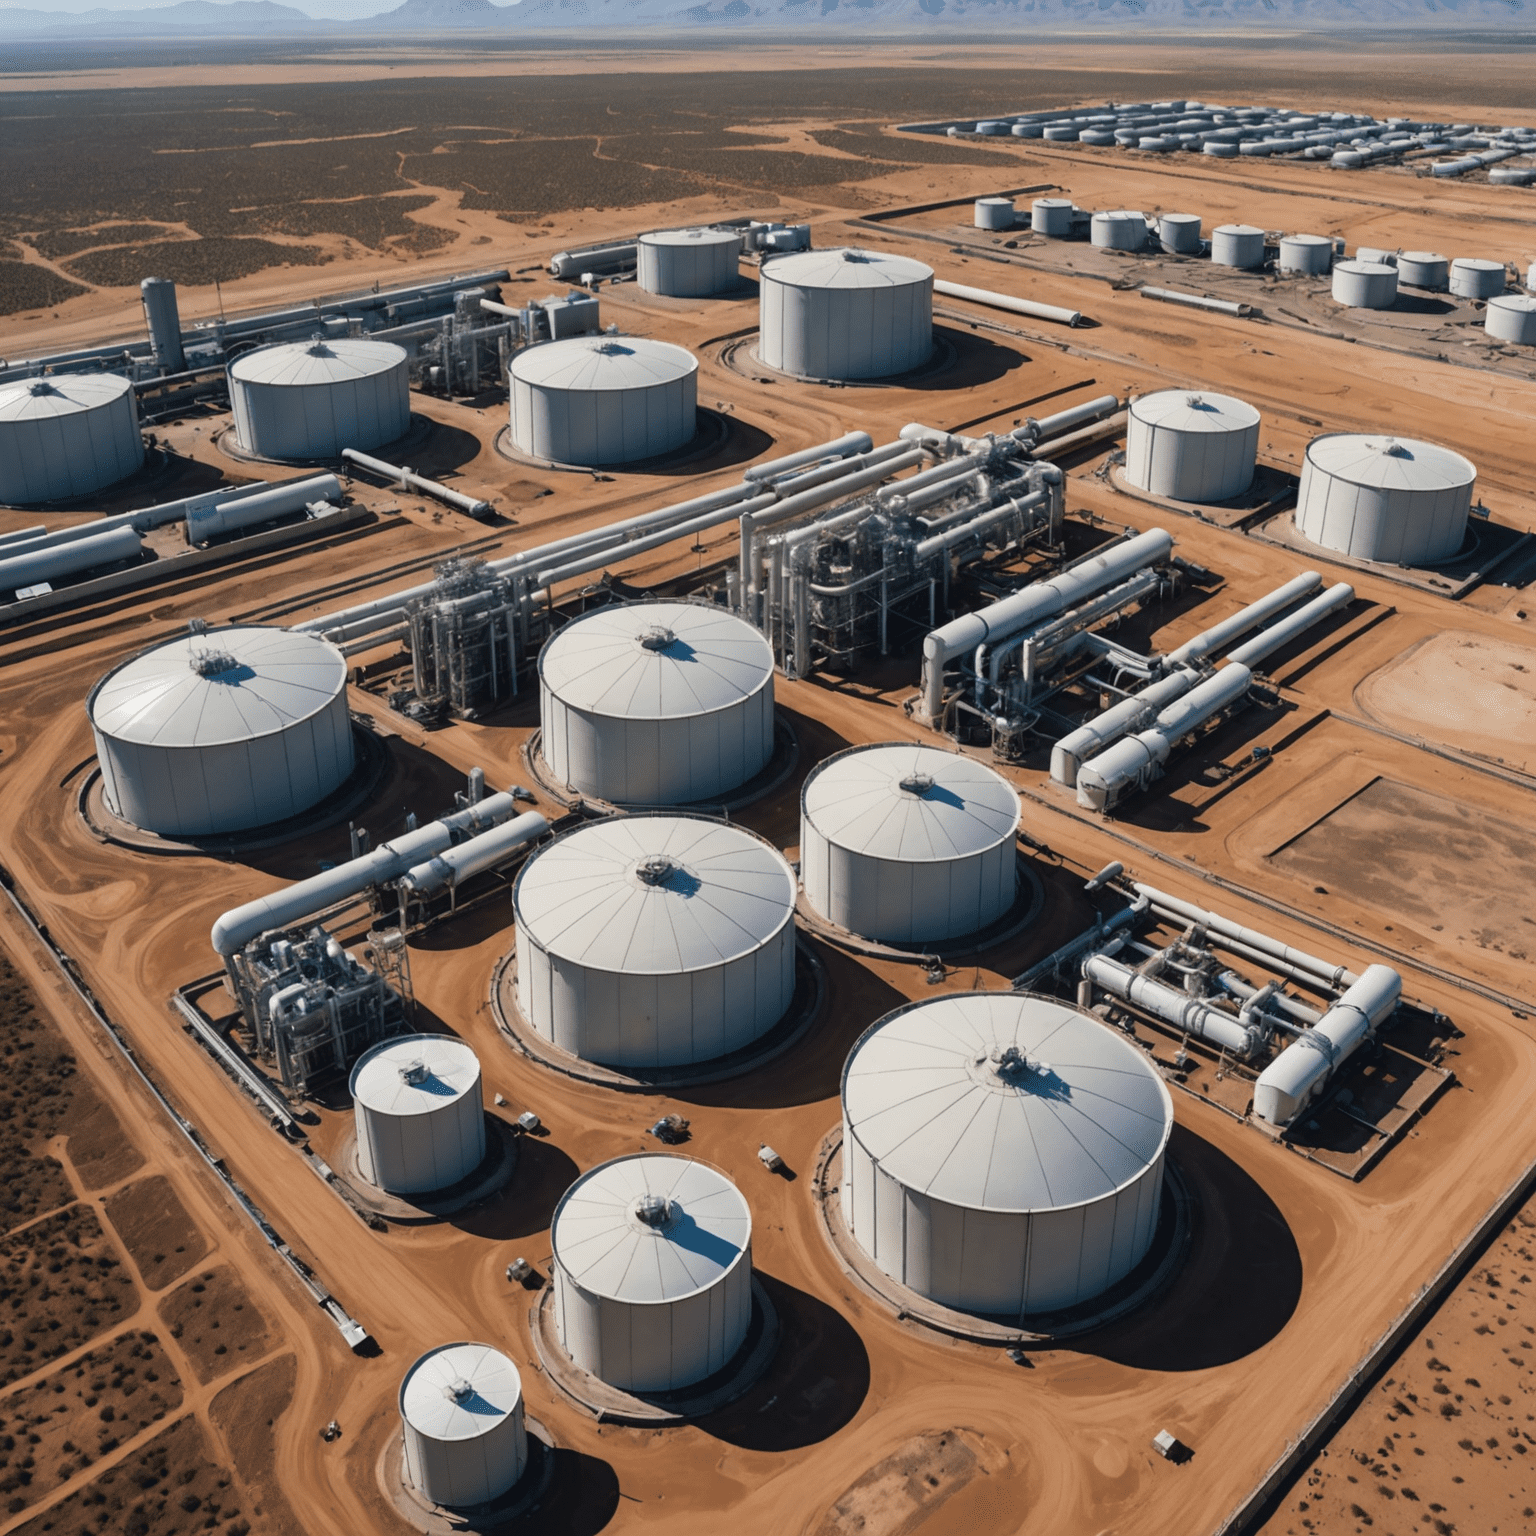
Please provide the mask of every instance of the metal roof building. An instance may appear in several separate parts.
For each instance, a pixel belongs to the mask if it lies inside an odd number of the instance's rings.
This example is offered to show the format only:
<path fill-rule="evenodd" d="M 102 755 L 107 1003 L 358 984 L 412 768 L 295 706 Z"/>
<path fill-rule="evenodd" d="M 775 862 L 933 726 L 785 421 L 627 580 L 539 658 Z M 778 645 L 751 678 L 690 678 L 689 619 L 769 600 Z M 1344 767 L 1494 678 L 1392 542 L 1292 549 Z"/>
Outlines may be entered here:
<path fill-rule="evenodd" d="M 1248 490 L 1255 473 L 1260 413 L 1246 402 L 1223 394 L 1161 391 L 1133 400 L 1129 408 L 1124 472 L 1129 483 L 1149 493 L 1187 502 L 1204 503 L 1226 500 Z"/>
<path fill-rule="evenodd" d="M 480 1064 L 471 1047 L 456 1037 L 437 1034 L 414 1034 L 385 1040 L 363 1054 L 352 1069 L 348 1086 L 353 1097 L 359 1171 L 375 1186 L 396 1194 L 424 1193 L 447 1188 L 474 1172 L 485 1157 L 486 1140 Z"/>
<path fill-rule="evenodd" d="M 228 367 L 228 380 L 238 443 L 248 453 L 275 460 L 334 459 L 347 447 L 366 451 L 405 436 L 410 420 L 408 360 L 405 350 L 391 343 L 355 337 L 265 346 L 244 354 Z"/>
<path fill-rule="evenodd" d="M 685 348 L 645 337 L 580 336 L 529 347 L 514 355 L 509 371 L 511 442 L 520 452 L 555 462 L 591 466 L 626 463 L 668 454 L 688 444 L 697 433 L 697 360 Z"/>
<path fill-rule="evenodd" d="M 406 1373 L 399 1392 L 399 1411 L 403 1422 L 405 1473 L 411 1484 L 431 1503 L 454 1508 L 491 1502 L 510 1490 L 525 1470 L 528 1455 L 520 1374 L 511 1360 L 490 1345 L 458 1341 L 440 1346 L 419 1358 Z"/>
<path fill-rule="evenodd" d="M 685 804 L 727 794 L 758 774 L 773 756 L 774 657 L 766 638 L 753 625 L 721 609 L 698 604 L 650 602 L 600 607 L 564 625 L 546 643 L 538 659 L 543 756 L 560 779 L 582 793 L 626 805 Z"/>
<path fill-rule="evenodd" d="M 710 1060 L 740 1049 L 773 1027 L 789 1008 L 795 990 L 794 874 L 780 853 L 753 833 L 727 823 L 696 816 L 642 815 L 604 819 L 563 834 L 530 857 L 512 893 L 517 927 L 517 1001 L 524 1016 L 538 1033 L 576 1057 L 615 1066 L 664 1068 Z"/>
<path fill-rule="evenodd" d="M 1165 1154 L 1173 1123 L 1172 1101 L 1162 1079 L 1138 1047 L 1091 1016 L 1053 1000 L 1017 993 L 966 993 L 908 1005 L 879 1020 L 856 1042 L 843 1071 L 842 1211 L 853 1236 L 879 1267 L 899 1282 L 946 1307 L 1013 1318 L 1071 1307 L 1099 1295 L 1131 1271 L 1148 1251 L 1158 1223 Z"/>
<path fill-rule="evenodd" d="M 0 386 L 0 502 L 16 505 L 84 496 L 137 472 L 145 459 L 132 384 L 118 375 L 100 374 L 25 380 Z"/>
<path fill-rule="evenodd" d="M 884 744 L 851 748 L 822 761 L 807 778 L 801 794 L 801 876 L 808 902 L 820 915 L 850 932 L 881 941 L 939 940 L 976 932 L 1000 917 L 1014 902 L 1017 877 L 1016 838 L 1021 806 L 1013 788 L 991 769 L 961 755 L 922 745 Z"/>
<path fill-rule="evenodd" d="M 723 1173 L 699 1161 L 663 1154 L 639 1154 L 615 1159 L 591 1169 L 571 1186 L 557 1207 L 551 1224 L 557 1332 L 562 1346 L 578 1366 L 612 1386 L 635 1392 L 675 1390 L 701 1380 L 726 1366 L 745 1340 L 751 1318 L 751 1213 L 739 1190 Z"/>
<path fill-rule="evenodd" d="M 187 634 L 145 650 L 105 674 L 86 699 L 109 809 L 137 827 L 160 834 L 187 836 L 233 832 L 277 822 L 302 812 L 336 789 L 350 775 L 355 757 L 346 695 L 347 663 L 337 648 L 307 633 L 252 626 L 235 626 Z"/>
<path fill-rule="evenodd" d="M 742 247 L 741 231 L 711 228 L 689 228 L 646 233 L 637 240 L 638 283 L 642 291 L 673 297 L 704 297 L 728 290 L 740 283 L 739 259 Z"/>

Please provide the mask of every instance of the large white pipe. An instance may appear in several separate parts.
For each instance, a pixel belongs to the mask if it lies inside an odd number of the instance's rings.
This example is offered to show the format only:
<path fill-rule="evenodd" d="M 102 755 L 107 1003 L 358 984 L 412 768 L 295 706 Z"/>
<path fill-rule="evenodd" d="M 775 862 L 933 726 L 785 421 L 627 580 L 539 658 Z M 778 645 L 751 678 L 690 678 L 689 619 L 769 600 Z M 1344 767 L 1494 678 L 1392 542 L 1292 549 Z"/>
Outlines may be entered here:
<path fill-rule="evenodd" d="M 1106 395 L 1038 419 L 1031 418 L 1009 435 L 1032 446 L 1066 433 L 1076 427 L 1097 421 L 1120 410 L 1120 399 L 1113 395 Z"/>
<path fill-rule="evenodd" d="M 1179 666 L 1200 661 L 1212 655 L 1220 654 L 1232 640 L 1263 623 L 1321 585 L 1321 575 L 1314 571 L 1307 571 L 1232 615 L 1196 635 L 1168 654 L 1165 660 L 1169 666 Z"/>
<path fill-rule="evenodd" d="M 526 813 L 445 850 L 431 859 L 412 866 L 400 880 L 400 888 L 412 895 L 427 895 L 445 888 L 455 888 L 460 882 L 495 866 L 518 848 L 542 835 L 548 828 L 548 822 L 540 813 Z"/>
<path fill-rule="evenodd" d="M 1084 763 L 1129 733 L 1144 726 L 1167 704 L 1187 693 L 1199 681 L 1199 673 L 1192 668 L 1179 667 L 1120 701 L 1059 739 L 1052 748 L 1051 777 L 1054 782 L 1068 788 L 1075 788 L 1079 771 Z"/>
<path fill-rule="evenodd" d="M 828 458 L 839 457 L 844 458 L 870 450 L 873 446 L 873 439 L 867 432 L 853 431 L 836 440 L 795 452 L 749 467 L 743 471 L 743 479 L 749 481 L 772 480 L 801 466 L 814 465 Z"/>
<path fill-rule="evenodd" d="M 69 576 L 91 568 L 141 557 L 143 548 L 139 535 L 131 528 L 119 527 L 56 546 L 38 548 L 0 560 L 0 591 L 12 591 Z"/>
<path fill-rule="evenodd" d="M 967 521 L 919 542 L 915 547 L 914 558 L 919 564 L 984 533 L 993 527 L 1011 518 L 1047 504 L 1051 493 L 1043 489 L 1008 501 L 997 507 L 986 510 Z"/>
<path fill-rule="evenodd" d="M 1229 662 L 1252 666 L 1290 642 L 1321 619 L 1352 602 L 1355 596 L 1354 589 L 1347 583 L 1338 583 L 1280 623 L 1262 631 L 1252 639 L 1229 653 Z"/>
<path fill-rule="evenodd" d="M 36 525 L 0 534 L 0 548 L 34 543 L 48 535 L 46 525 Z"/>
<path fill-rule="evenodd" d="M 1167 559 L 1173 548 L 1172 536 L 1156 528 L 1099 553 L 1053 577 L 1028 586 L 982 610 L 962 616 L 928 633 L 923 646 L 921 709 L 931 721 L 942 711 L 944 667 L 950 660 L 1060 614 L 1073 603 L 1124 580 L 1137 571 Z"/>
<path fill-rule="evenodd" d="M 1168 984 L 1104 955 L 1091 955 L 1083 962 L 1082 975 L 1103 989 L 1185 1031 L 1245 1057 L 1253 1055 L 1263 1043 L 1263 1031 L 1246 1026 L 1209 1003 L 1190 996 Z"/>
<path fill-rule="evenodd" d="M 935 279 L 933 285 L 934 292 L 985 306 L 1075 327 L 1083 323 L 1080 311 L 1024 300 L 993 291 Z"/>
<path fill-rule="evenodd" d="M 1334 1073 L 1395 1009 L 1401 997 L 1401 977 L 1394 969 L 1374 963 L 1324 1014 L 1318 1024 L 1285 1049 L 1259 1076 L 1254 1086 L 1254 1113 L 1269 1124 L 1288 1125 L 1322 1089 Z"/>
<path fill-rule="evenodd" d="M 343 448 L 342 458 L 404 487 L 413 489 L 439 500 L 475 518 L 482 518 L 489 515 L 492 509 L 490 503 L 454 490 L 428 478 L 416 474 L 408 468 L 395 466 L 351 448 Z"/>
<path fill-rule="evenodd" d="M 301 482 L 296 486 L 279 486 L 260 494 L 203 508 L 190 509 L 186 516 L 186 537 L 188 543 L 198 544 L 216 536 L 341 499 L 340 485 L 333 477 L 328 477 L 335 488 L 334 495 L 307 495 L 308 482 Z"/>
<path fill-rule="evenodd" d="M 980 448 L 940 463 L 900 481 L 894 481 L 877 491 L 875 500 L 880 504 L 904 501 L 918 492 L 962 477 L 986 466 L 994 451 L 993 444 L 985 444 Z"/>
<path fill-rule="evenodd" d="M 474 835 L 507 819 L 517 813 L 517 800 L 511 792 L 502 792 L 406 833 L 364 855 L 225 912 L 213 924 L 210 940 L 216 952 L 227 959 L 265 932 L 290 926 L 352 897 L 368 887 L 389 882 L 453 845 L 456 835 Z"/>

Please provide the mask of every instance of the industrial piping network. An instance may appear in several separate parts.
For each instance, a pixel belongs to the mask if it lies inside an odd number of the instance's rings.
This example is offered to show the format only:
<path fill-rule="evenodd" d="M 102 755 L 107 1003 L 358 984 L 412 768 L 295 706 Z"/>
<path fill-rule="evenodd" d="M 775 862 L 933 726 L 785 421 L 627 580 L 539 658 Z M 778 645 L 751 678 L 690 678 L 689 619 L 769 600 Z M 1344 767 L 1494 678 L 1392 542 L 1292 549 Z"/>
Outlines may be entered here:
<path fill-rule="evenodd" d="M 435 481 L 416 474 L 408 468 L 398 467 L 351 448 L 342 449 L 342 459 L 406 489 L 413 489 L 439 500 L 477 519 L 482 519 L 491 515 L 492 509 L 490 503 L 454 490 Z"/>

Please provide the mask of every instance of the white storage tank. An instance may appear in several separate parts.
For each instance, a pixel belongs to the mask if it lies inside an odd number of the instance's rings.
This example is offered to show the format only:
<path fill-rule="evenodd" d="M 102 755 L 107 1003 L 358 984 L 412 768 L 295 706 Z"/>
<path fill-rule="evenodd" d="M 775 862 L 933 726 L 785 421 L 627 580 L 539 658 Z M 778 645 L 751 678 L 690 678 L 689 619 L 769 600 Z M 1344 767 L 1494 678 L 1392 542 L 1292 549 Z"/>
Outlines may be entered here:
<path fill-rule="evenodd" d="M 1449 284 L 1449 262 L 1447 258 L 1436 253 L 1415 251 L 1402 253 L 1396 261 L 1400 284 L 1432 291 L 1445 291 Z"/>
<path fill-rule="evenodd" d="M 392 343 L 360 338 L 338 338 L 263 347 L 244 354 L 227 368 L 237 443 L 248 453 L 274 460 L 335 459 L 344 448 L 370 450 L 401 438 L 408 429 L 410 416 L 408 358 L 404 349 Z"/>
<path fill-rule="evenodd" d="M 1333 261 L 1333 241 L 1328 237 L 1306 234 L 1284 236 L 1279 243 L 1279 271 L 1301 275 L 1320 275 L 1328 272 Z"/>
<path fill-rule="evenodd" d="M 1140 251 L 1147 242 L 1148 228 L 1144 213 L 1132 210 L 1114 210 L 1092 214 L 1089 242 L 1096 247 L 1131 252 Z"/>
<path fill-rule="evenodd" d="M 458 1341 L 440 1346 L 421 1356 L 404 1376 L 398 1398 L 403 1427 L 405 1476 L 429 1503 L 456 1508 L 490 1503 L 508 1492 L 524 1473 L 528 1457 L 520 1374 L 511 1360 L 491 1345 Z"/>
<path fill-rule="evenodd" d="M 778 1023 L 792 1003 L 795 987 L 794 873 L 779 851 L 745 829 L 706 817 L 644 814 L 602 819 L 559 836 L 527 860 L 514 887 L 518 1008 L 536 1032 L 576 1058 L 622 1068 L 676 1067 L 712 1060 L 748 1046 Z"/>
<path fill-rule="evenodd" d="M 1152 494 L 1193 503 L 1219 502 L 1244 493 L 1251 485 L 1255 472 L 1260 413 L 1247 402 L 1227 395 L 1169 390 L 1134 399 L 1129 408 L 1125 474 L 1131 484 Z"/>
<path fill-rule="evenodd" d="M 556 1321 L 559 1342 L 577 1366 L 611 1386 L 636 1393 L 673 1391 L 701 1381 L 727 1366 L 746 1340 L 752 1313 L 751 1213 L 744 1197 L 725 1174 L 697 1160 L 666 1154 L 635 1154 L 600 1164 L 575 1181 L 557 1206 L 551 1224 Z"/>
<path fill-rule="evenodd" d="M 1302 535 L 1322 547 L 1367 560 L 1418 566 L 1457 554 L 1463 543 L 1476 476 L 1475 466 L 1460 454 L 1425 441 L 1333 433 L 1313 440 L 1306 451 L 1294 521 Z"/>
<path fill-rule="evenodd" d="M 1332 296 L 1335 302 L 1348 307 L 1383 309 L 1390 307 L 1397 297 L 1399 275 L 1396 266 L 1356 259 L 1337 262 L 1333 269 Z"/>
<path fill-rule="evenodd" d="M 1202 222 L 1200 214 L 1169 213 L 1161 216 L 1159 223 L 1159 240 L 1164 251 L 1171 254 L 1198 255 L 1202 241 Z"/>
<path fill-rule="evenodd" d="M 1031 207 L 1031 228 L 1034 233 L 1056 238 L 1064 238 L 1070 235 L 1072 228 L 1073 203 L 1068 199 L 1052 198 L 1040 198 L 1033 201 Z"/>
<path fill-rule="evenodd" d="M 255 626 L 233 626 L 190 633 L 149 648 L 112 669 L 92 688 L 87 703 L 108 809 L 135 826 L 165 836 L 194 836 L 235 832 L 279 822 L 307 810 L 340 786 L 352 771 L 354 749 L 346 696 L 347 664 L 338 648 L 308 633 Z"/>
<path fill-rule="evenodd" d="M 0 384 L 0 503 L 23 504 L 61 500 L 90 494 L 137 472 L 145 459 L 132 384 L 118 375 L 101 374 L 62 376 Z"/>
<path fill-rule="evenodd" d="M 1490 260 L 1471 258 L 1459 258 L 1451 261 L 1449 278 L 1451 294 L 1470 299 L 1487 299 L 1503 293 L 1506 285 L 1507 273 L 1503 263 Z"/>
<path fill-rule="evenodd" d="M 1015 220 L 1015 206 L 1012 198 L 1000 197 L 988 197 L 975 200 L 973 214 L 975 227 L 988 230 L 1007 230 L 1013 227 Z"/>
<path fill-rule="evenodd" d="M 889 743 L 851 748 L 823 760 L 807 778 L 801 793 L 801 876 L 808 902 L 822 917 L 851 933 L 882 942 L 936 941 L 978 932 L 1005 914 L 1015 901 L 1017 874 L 1016 837 L 1021 807 L 1015 790 L 991 769 L 964 756 L 921 745 Z"/>
<path fill-rule="evenodd" d="M 678 297 L 703 297 L 729 290 L 740 282 L 741 232 L 714 228 L 689 228 L 643 234 L 638 241 L 638 278 L 640 289 L 654 294 Z"/>
<path fill-rule="evenodd" d="M 1153 1241 L 1159 1219 L 1165 1154 L 1174 1119 L 1169 1091 L 1143 1051 L 1095 1018 L 1061 1002 L 1026 994 L 971 992 L 906 1005 L 878 1021 L 855 1043 L 843 1070 L 842 1214 L 853 1238 L 890 1277 L 945 1307 L 1015 1319 L 1072 1307 L 1103 1293 L 1137 1266 Z"/>
<path fill-rule="evenodd" d="M 516 353 L 509 367 L 511 442 L 521 453 L 555 462 L 594 467 L 638 461 L 670 453 L 688 444 L 697 433 L 697 360 L 684 347 L 641 337 L 587 336 L 540 344 Z"/>
<path fill-rule="evenodd" d="M 1216 264 L 1246 270 L 1262 266 L 1265 253 L 1265 232 L 1249 225 L 1229 225 L 1216 226 L 1212 234 L 1210 259 Z"/>
<path fill-rule="evenodd" d="M 620 804 L 655 806 L 699 802 L 727 794 L 753 778 L 771 759 L 774 747 L 774 657 L 766 639 L 753 625 L 721 609 L 701 604 L 650 602 L 602 607 L 565 624 L 545 645 L 538 660 L 543 756 L 560 779 L 582 793 Z"/>
<path fill-rule="evenodd" d="M 767 366 L 798 377 L 855 380 L 899 375 L 925 364 L 932 352 L 932 268 L 908 257 L 855 249 L 804 252 L 774 259 L 760 269 L 760 359 Z"/>
<path fill-rule="evenodd" d="M 358 1168 L 374 1186 L 396 1195 L 420 1194 L 448 1188 L 473 1173 L 485 1159 L 486 1141 L 480 1065 L 472 1049 L 457 1037 L 435 1034 L 397 1036 L 372 1047 L 355 1063 L 348 1082 L 354 1105 Z"/>
<path fill-rule="evenodd" d="M 1485 313 L 1485 330 L 1490 337 L 1520 345 L 1536 345 L 1536 298 L 1528 295 L 1512 294 L 1494 297 L 1488 300 Z"/>

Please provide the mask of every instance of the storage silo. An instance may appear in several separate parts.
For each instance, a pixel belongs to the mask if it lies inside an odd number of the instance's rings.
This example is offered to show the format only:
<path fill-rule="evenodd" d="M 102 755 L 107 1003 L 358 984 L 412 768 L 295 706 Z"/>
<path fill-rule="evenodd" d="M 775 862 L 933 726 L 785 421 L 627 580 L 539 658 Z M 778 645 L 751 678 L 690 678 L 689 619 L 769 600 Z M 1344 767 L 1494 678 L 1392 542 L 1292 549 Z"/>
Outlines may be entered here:
<path fill-rule="evenodd" d="M 676 1067 L 712 1060 L 744 1048 L 774 1027 L 789 1009 L 795 992 L 795 875 L 778 850 L 743 828 L 705 817 L 646 814 L 605 818 L 560 835 L 528 859 L 514 885 L 518 1007 L 534 1031 L 574 1057 L 620 1068 Z"/>
<path fill-rule="evenodd" d="M 525 1472 L 528 1456 L 520 1373 L 510 1359 L 492 1346 L 467 1341 L 442 1345 L 421 1356 L 406 1373 L 399 1392 L 399 1410 L 403 1425 L 405 1475 L 413 1487 L 430 1503 L 455 1508 L 488 1504 L 508 1492 Z"/>
<path fill-rule="evenodd" d="M 395 441 L 407 433 L 410 418 L 408 357 L 404 349 L 392 343 L 360 338 L 340 338 L 257 348 L 236 359 L 227 370 L 237 443 L 247 453 L 273 460 L 335 459 L 344 448 L 367 450 Z"/>
<path fill-rule="evenodd" d="M 1450 292 L 1456 296 L 1471 299 L 1486 299 L 1502 294 L 1506 286 L 1507 274 L 1504 264 L 1496 261 L 1472 258 L 1459 258 L 1451 261 L 1449 274 Z"/>
<path fill-rule="evenodd" d="M 1445 291 L 1449 284 L 1449 260 L 1444 256 L 1429 252 L 1404 252 L 1398 258 L 1397 267 L 1400 284 L 1432 291 Z"/>
<path fill-rule="evenodd" d="M 1328 237 L 1306 234 L 1283 236 L 1279 244 L 1278 266 L 1280 271 L 1301 275 L 1319 275 L 1328 273 L 1333 259 L 1333 241 Z"/>
<path fill-rule="evenodd" d="M 1241 494 L 1250 487 L 1255 473 L 1260 413 L 1246 402 L 1227 395 L 1169 390 L 1134 399 L 1130 406 L 1124 471 L 1127 481 L 1143 491 L 1181 501 L 1198 503 L 1219 502 Z"/>
<path fill-rule="evenodd" d="M 1202 222 L 1200 214 L 1169 213 L 1161 216 L 1159 223 L 1159 240 L 1163 250 L 1171 254 L 1198 255 L 1202 241 Z"/>
<path fill-rule="evenodd" d="M 108 809 L 136 827 L 162 835 L 193 836 L 234 832 L 275 823 L 304 812 L 340 786 L 352 771 L 354 749 L 346 696 L 347 664 L 338 648 L 305 632 L 250 626 L 232 626 L 191 633 L 155 645 L 113 668 L 93 688 L 86 701 Z"/>
<path fill-rule="evenodd" d="M 601 1164 L 579 1177 L 562 1198 L 551 1221 L 556 1325 L 560 1344 L 578 1367 L 615 1388 L 636 1393 L 674 1391 L 709 1377 L 729 1364 L 746 1339 L 752 1312 L 751 1212 L 741 1193 L 723 1173 L 697 1160 L 665 1154 L 634 1154 Z"/>
<path fill-rule="evenodd" d="M 1476 476 L 1475 466 L 1458 453 L 1423 441 L 1331 433 L 1313 440 L 1306 451 L 1294 521 L 1300 534 L 1322 547 L 1367 560 L 1418 566 L 1455 555 L 1463 544 Z"/>
<path fill-rule="evenodd" d="M 703 297 L 729 290 L 740 282 L 741 232 L 714 228 L 689 228 L 654 232 L 639 237 L 637 258 L 639 287 L 649 293 L 677 297 Z"/>
<path fill-rule="evenodd" d="M 1248 225 L 1222 225 L 1216 227 L 1212 234 L 1210 259 L 1216 264 L 1241 269 L 1254 269 L 1263 265 L 1265 250 L 1265 234 L 1263 230 Z"/>
<path fill-rule="evenodd" d="M 1096 247 L 1131 252 L 1140 251 L 1147 243 L 1148 227 L 1144 213 L 1132 210 L 1114 210 L 1092 214 L 1090 228 L 1090 243 Z"/>
<path fill-rule="evenodd" d="M 1033 200 L 1031 207 L 1031 228 L 1034 233 L 1055 238 L 1065 238 L 1071 234 L 1073 205 L 1069 199 L 1051 198 L 1040 198 Z"/>
<path fill-rule="evenodd" d="M 486 1140 L 480 1064 L 472 1049 L 459 1038 L 437 1034 L 415 1034 L 391 1038 L 371 1048 L 354 1064 L 348 1085 L 353 1098 L 358 1169 L 372 1185 L 396 1195 L 420 1194 L 448 1188 L 473 1173 L 485 1158 Z"/>
<path fill-rule="evenodd" d="M 543 756 L 560 779 L 582 793 L 620 804 L 656 806 L 705 801 L 733 791 L 766 767 L 774 750 L 774 656 L 766 639 L 753 625 L 723 610 L 701 604 L 653 602 L 600 607 L 565 624 L 545 645 L 538 660 Z"/>
<path fill-rule="evenodd" d="M 1000 197 L 986 197 L 975 200 L 973 215 L 975 227 L 990 230 L 1007 230 L 1013 227 L 1015 220 L 1015 206 L 1012 198 Z"/>
<path fill-rule="evenodd" d="M 945 1307 L 1017 1319 L 1073 1307 L 1103 1293 L 1135 1268 L 1150 1247 L 1158 1226 L 1165 1154 L 1173 1123 L 1172 1100 L 1159 1074 L 1137 1045 L 1073 1006 L 1029 994 L 971 992 L 909 1004 L 880 1019 L 856 1041 L 843 1071 L 842 1215 L 853 1237 L 880 1269 L 900 1283 Z"/>
<path fill-rule="evenodd" d="M 1512 294 L 1494 297 L 1488 300 L 1485 313 L 1485 330 L 1490 337 L 1520 345 L 1536 345 L 1536 298 L 1528 295 Z"/>
<path fill-rule="evenodd" d="M 808 903 L 824 918 L 851 933 L 882 942 L 938 941 L 981 931 L 1008 911 L 1015 900 L 1017 875 L 1016 837 L 1021 807 L 1015 790 L 991 769 L 964 756 L 921 745 L 891 743 L 849 748 L 824 760 L 809 774 L 801 793 L 801 877 Z"/>
<path fill-rule="evenodd" d="M 805 252 L 778 258 L 760 268 L 760 359 L 766 366 L 806 378 L 856 380 L 896 376 L 923 365 L 932 353 L 932 268 L 903 256 L 853 249 Z"/>
<path fill-rule="evenodd" d="M 521 452 L 542 459 L 591 467 L 642 460 L 673 452 L 689 443 L 697 433 L 697 360 L 685 348 L 650 338 L 604 336 L 573 337 L 526 348 L 514 356 L 509 368 L 511 442 Z"/>
<path fill-rule="evenodd" d="M 1396 300 L 1399 278 L 1397 268 L 1389 264 L 1355 259 L 1338 262 L 1333 268 L 1332 297 L 1336 303 L 1349 307 L 1384 309 L 1390 307 Z"/>
<path fill-rule="evenodd" d="M 133 389 L 129 380 L 113 374 L 59 376 L 0 384 L 0 502 L 11 504 L 39 503 L 87 495 L 137 472 L 145 458 Z"/>

